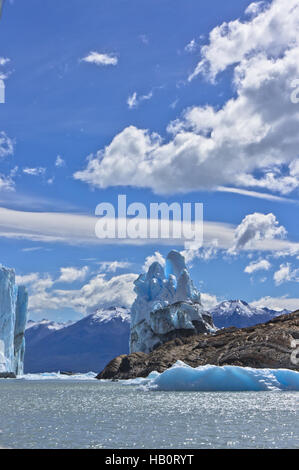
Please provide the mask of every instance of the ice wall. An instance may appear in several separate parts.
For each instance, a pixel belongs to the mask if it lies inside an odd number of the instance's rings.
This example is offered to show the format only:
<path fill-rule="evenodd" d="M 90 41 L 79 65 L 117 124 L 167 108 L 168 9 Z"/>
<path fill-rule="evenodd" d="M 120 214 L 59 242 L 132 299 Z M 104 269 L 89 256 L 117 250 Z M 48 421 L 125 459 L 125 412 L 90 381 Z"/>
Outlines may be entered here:
<path fill-rule="evenodd" d="M 17 287 L 15 280 L 15 274 L 14 270 L 0 266 L 0 372 L 7 372 L 20 373 L 23 369 L 24 347 L 24 334 L 27 317 L 27 308 L 28 296 L 25 287 Z"/>
<path fill-rule="evenodd" d="M 171 251 L 167 256 L 165 269 L 157 261 L 151 265 L 147 273 L 141 274 L 135 282 L 135 291 L 137 296 L 131 310 L 131 327 L 130 348 L 131 352 L 141 351 L 148 353 L 159 345 L 175 337 L 176 332 L 180 334 L 192 334 L 202 332 L 211 332 L 215 330 L 212 318 L 208 313 L 204 312 L 200 300 L 200 294 L 194 286 L 187 269 L 184 258 L 178 251 Z"/>
<path fill-rule="evenodd" d="M 4 349 L 4 355 L 6 363 L 6 369 L 1 372 L 14 372 L 14 335 L 16 315 L 17 288 L 15 284 L 15 274 L 13 270 L 2 267 L 0 267 L 0 339 L 3 343 L 2 349 Z"/>
<path fill-rule="evenodd" d="M 19 286 L 18 289 L 17 299 L 16 306 L 16 316 L 14 336 L 14 370 L 17 375 L 23 374 L 24 366 L 25 342 L 25 331 L 27 319 L 28 298 L 28 294 L 25 286 Z"/>

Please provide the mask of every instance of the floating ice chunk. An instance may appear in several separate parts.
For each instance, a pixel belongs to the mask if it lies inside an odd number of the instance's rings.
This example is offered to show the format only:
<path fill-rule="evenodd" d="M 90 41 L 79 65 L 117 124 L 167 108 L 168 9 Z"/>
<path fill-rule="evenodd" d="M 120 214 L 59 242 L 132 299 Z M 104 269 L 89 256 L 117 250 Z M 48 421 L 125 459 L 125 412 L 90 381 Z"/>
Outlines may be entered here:
<path fill-rule="evenodd" d="M 20 375 L 16 378 L 19 380 L 27 380 L 31 381 L 44 380 L 78 380 L 82 381 L 91 380 L 95 380 L 97 375 L 96 373 L 92 372 L 90 372 L 83 374 L 66 375 L 59 372 L 53 372 L 49 373 L 45 372 L 44 373 L 36 374 L 30 374 Z"/>
<path fill-rule="evenodd" d="M 257 369 L 245 367 L 231 366 L 218 366 L 210 365 L 193 368 L 181 362 L 179 362 L 155 378 L 149 381 L 147 385 L 149 389 L 165 391 L 264 391 L 273 391 L 278 390 L 299 391 L 299 372 L 286 369 Z"/>
<path fill-rule="evenodd" d="M 146 386 L 150 383 L 155 379 L 160 376 L 160 373 L 156 372 L 158 371 L 154 371 L 150 373 L 148 377 L 144 378 L 143 377 L 139 377 L 132 379 L 126 380 L 122 380 L 120 381 L 123 385 Z"/>

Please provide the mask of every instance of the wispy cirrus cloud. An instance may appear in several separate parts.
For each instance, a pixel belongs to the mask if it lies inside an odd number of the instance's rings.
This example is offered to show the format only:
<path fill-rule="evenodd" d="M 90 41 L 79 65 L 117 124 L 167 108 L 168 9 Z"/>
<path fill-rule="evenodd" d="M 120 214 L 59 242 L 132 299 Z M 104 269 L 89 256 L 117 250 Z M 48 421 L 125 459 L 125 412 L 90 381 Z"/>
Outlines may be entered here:
<path fill-rule="evenodd" d="M 4 131 L 0 131 L 0 159 L 4 159 L 14 154 L 14 144 L 15 144 L 14 140 L 9 137 Z M 8 174 L 0 173 L 0 191 L 13 191 L 15 188 L 14 178 L 18 167 L 14 167 Z"/>
<path fill-rule="evenodd" d="M 0 174 L 0 191 L 14 191 L 15 187 L 15 183 L 13 179 L 9 174 L 8 176 L 6 175 Z"/>
<path fill-rule="evenodd" d="M 64 159 L 59 155 L 58 155 L 55 162 L 55 166 L 58 168 L 60 168 L 66 166 L 66 163 Z"/>
<path fill-rule="evenodd" d="M 0 134 L 0 158 L 2 158 L 13 155 L 14 151 L 14 141 L 3 131 L 1 131 Z"/>
<path fill-rule="evenodd" d="M 198 46 L 195 39 L 193 39 L 185 46 L 184 50 L 189 53 L 193 53 L 198 47 Z"/>
<path fill-rule="evenodd" d="M 45 175 L 46 171 L 46 168 L 41 167 L 37 167 L 31 168 L 27 167 L 23 169 L 23 173 L 27 175 L 34 176 L 40 176 Z"/>
<path fill-rule="evenodd" d="M 10 59 L 9 58 L 1 57 L 0 58 L 0 66 L 4 66 L 10 62 Z"/>
<path fill-rule="evenodd" d="M 133 239 L 129 238 L 121 239 L 98 239 L 95 234 L 95 228 L 98 218 L 87 215 L 68 213 L 46 212 L 32 212 L 0 208 L 0 237 L 46 243 L 61 243 L 71 245 L 109 245 L 126 244 L 139 246 L 143 245 L 178 246 L 184 246 L 185 239 L 171 239 Z M 238 251 L 268 251 L 274 254 L 288 253 L 295 258 L 299 253 L 299 243 L 292 242 L 285 239 L 276 238 L 275 228 L 280 233 L 279 225 L 275 225 L 264 233 L 258 226 L 259 234 L 250 238 L 250 243 L 238 243 Z M 204 241 L 202 250 L 208 249 L 209 256 L 218 250 L 230 250 L 232 247 L 236 248 L 236 226 L 222 222 L 212 221 L 204 221 Z M 138 224 L 148 224 L 148 219 L 139 219 Z M 200 251 L 199 257 L 206 257 L 205 252 Z M 198 257 L 196 252 L 192 258 Z"/>
<path fill-rule="evenodd" d="M 149 100 L 153 97 L 153 91 L 151 91 L 147 94 L 138 96 L 137 92 L 135 92 L 131 95 L 128 97 L 127 102 L 128 106 L 130 109 L 137 108 L 141 102 Z"/>
<path fill-rule="evenodd" d="M 139 38 L 143 44 L 148 45 L 149 43 L 149 39 L 147 35 L 143 34 L 142 33 L 139 37 Z"/>
<path fill-rule="evenodd" d="M 1 80 L 5 80 L 9 77 L 10 73 L 11 73 L 7 67 L 7 65 L 11 62 L 10 58 L 6 57 L 0 57 L 0 78 Z"/>
<path fill-rule="evenodd" d="M 106 262 L 101 262 L 99 263 L 100 269 L 101 272 L 110 273 L 114 273 L 118 270 L 131 268 L 132 264 L 131 262 L 121 261 L 104 261 Z"/>
<path fill-rule="evenodd" d="M 260 192 L 230 187 L 218 187 L 217 190 L 219 192 L 238 194 L 242 196 L 250 197 L 258 199 L 262 199 L 267 200 L 274 202 L 286 203 L 293 204 L 299 204 L 299 201 L 295 199 L 290 199 L 292 198 L 278 196 L 271 194 L 263 192 Z"/>

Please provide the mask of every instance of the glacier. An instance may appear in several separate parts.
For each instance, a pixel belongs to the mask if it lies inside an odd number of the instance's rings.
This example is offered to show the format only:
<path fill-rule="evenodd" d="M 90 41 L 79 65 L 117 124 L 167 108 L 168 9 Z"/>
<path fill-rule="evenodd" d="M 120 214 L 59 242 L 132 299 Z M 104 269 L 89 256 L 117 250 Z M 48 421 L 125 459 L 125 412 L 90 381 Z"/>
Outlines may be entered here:
<path fill-rule="evenodd" d="M 186 266 L 184 256 L 173 249 L 167 256 L 165 268 L 158 262 L 154 262 L 149 268 L 147 273 L 141 274 L 135 282 L 135 291 L 137 295 L 131 309 L 130 351 L 148 353 L 160 345 L 176 336 L 200 333 L 211 333 L 216 331 L 211 315 L 203 309 L 199 292 L 194 286 Z"/>
<path fill-rule="evenodd" d="M 139 378 L 123 381 L 124 385 L 137 385 L 142 387 L 147 390 L 166 391 L 190 391 L 213 392 L 235 392 L 248 391 L 252 392 L 265 391 L 299 391 L 299 372 L 287 369 L 256 369 L 247 367 L 231 366 L 219 366 L 209 365 L 193 368 L 181 361 L 177 361 L 173 366 L 162 373 L 153 372 L 146 378 Z"/>
<path fill-rule="evenodd" d="M 25 286 L 22 285 L 18 287 L 17 294 L 16 311 L 16 315 L 14 335 L 14 371 L 16 375 L 23 374 L 24 370 L 25 341 L 25 332 L 27 319 L 28 299 L 28 294 Z"/>
<path fill-rule="evenodd" d="M 0 266 L 0 373 L 13 373 L 17 375 L 23 373 L 24 361 L 25 343 L 24 336 L 27 318 L 28 294 L 24 286 L 17 286 L 15 279 L 15 270 Z"/>

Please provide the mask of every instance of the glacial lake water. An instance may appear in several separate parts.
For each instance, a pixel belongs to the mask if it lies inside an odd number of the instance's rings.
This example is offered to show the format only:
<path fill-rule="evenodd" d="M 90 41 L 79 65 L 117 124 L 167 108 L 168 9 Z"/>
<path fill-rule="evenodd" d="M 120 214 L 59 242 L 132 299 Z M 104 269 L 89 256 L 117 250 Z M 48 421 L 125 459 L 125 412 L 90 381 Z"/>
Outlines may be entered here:
<path fill-rule="evenodd" d="M 142 390 L 134 386 L 125 386 L 119 383 L 100 382 L 93 380 L 86 381 L 68 380 L 37 380 L 33 381 L 17 380 L 0 380 L 0 448 L 130 448 L 170 448 L 188 449 L 219 448 L 299 448 L 299 392 L 159 392 Z"/>

